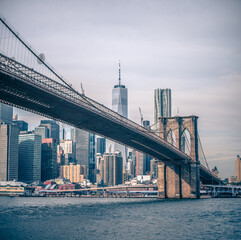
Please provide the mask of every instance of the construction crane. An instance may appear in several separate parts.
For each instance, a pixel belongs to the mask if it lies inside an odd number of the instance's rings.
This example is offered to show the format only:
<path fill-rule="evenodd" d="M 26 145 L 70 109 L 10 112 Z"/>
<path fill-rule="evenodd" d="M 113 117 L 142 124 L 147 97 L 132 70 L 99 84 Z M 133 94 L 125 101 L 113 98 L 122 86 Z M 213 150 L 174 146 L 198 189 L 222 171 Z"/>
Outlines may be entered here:
<path fill-rule="evenodd" d="M 141 120 L 141 126 L 143 126 L 143 115 L 141 111 L 141 110 L 140 106 L 139 109 Z"/>
<path fill-rule="evenodd" d="M 82 95 L 85 96 L 85 93 L 82 83 L 81 84 L 80 82 L 81 86 Z"/>

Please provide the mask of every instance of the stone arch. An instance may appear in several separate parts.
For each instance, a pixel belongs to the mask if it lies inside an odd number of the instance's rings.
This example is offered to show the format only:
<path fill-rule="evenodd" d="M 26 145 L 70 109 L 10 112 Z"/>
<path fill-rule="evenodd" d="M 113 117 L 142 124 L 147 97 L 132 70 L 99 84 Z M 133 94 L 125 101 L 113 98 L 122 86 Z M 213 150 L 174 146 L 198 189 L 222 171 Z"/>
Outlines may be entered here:
<path fill-rule="evenodd" d="M 190 136 L 190 154 L 191 158 L 195 161 L 199 161 L 198 152 L 198 138 L 197 121 L 198 117 L 196 116 L 186 116 L 180 117 L 182 116 L 178 116 L 174 117 L 160 117 L 159 120 L 159 126 L 160 132 L 159 136 L 166 140 L 167 142 L 167 137 L 170 131 L 170 130 L 175 134 L 176 140 L 176 147 L 180 149 L 181 151 L 182 143 L 181 145 L 183 131 L 187 130 L 189 132 Z"/>

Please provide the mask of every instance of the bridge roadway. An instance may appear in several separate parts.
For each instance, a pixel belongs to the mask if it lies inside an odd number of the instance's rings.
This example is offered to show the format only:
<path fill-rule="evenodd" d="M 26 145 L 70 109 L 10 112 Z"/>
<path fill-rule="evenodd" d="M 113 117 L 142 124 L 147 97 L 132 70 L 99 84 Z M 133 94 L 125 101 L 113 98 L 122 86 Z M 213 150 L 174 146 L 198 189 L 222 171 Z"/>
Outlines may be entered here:
<path fill-rule="evenodd" d="M 100 135 L 149 155 L 156 159 L 167 163 L 171 162 L 177 165 L 193 161 L 190 156 L 186 155 L 177 148 L 167 142 L 158 136 L 130 120 L 125 118 L 106 107 L 79 93 L 70 87 L 55 81 L 31 69 L 12 59 L 0 54 L 0 101 L 7 104 L 56 120 L 93 133 Z M 205 179 L 209 178 L 213 180 L 218 179 L 208 170 L 203 165 L 200 169 L 200 175 Z"/>

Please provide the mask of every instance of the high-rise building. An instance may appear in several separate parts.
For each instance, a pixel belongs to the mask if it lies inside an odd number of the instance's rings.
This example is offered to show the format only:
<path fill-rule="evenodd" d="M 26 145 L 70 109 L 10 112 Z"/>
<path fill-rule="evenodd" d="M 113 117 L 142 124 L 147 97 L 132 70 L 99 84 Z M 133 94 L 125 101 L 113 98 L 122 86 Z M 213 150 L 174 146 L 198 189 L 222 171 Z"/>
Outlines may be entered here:
<path fill-rule="evenodd" d="M 60 150 L 63 150 L 64 155 L 65 159 L 65 163 L 67 166 L 67 164 L 76 162 L 75 157 L 75 145 L 72 140 L 62 140 L 60 143 L 60 144 L 58 148 L 57 152 L 60 152 Z"/>
<path fill-rule="evenodd" d="M 241 182 L 241 159 L 239 155 L 238 154 L 236 159 L 235 166 L 235 174 L 237 178 L 237 182 Z"/>
<path fill-rule="evenodd" d="M 70 163 L 70 165 L 64 165 L 60 167 L 60 173 L 61 177 L 62 177 L 69 180 L 74 183 L 79 183 L 83 182 L 83 180 L 87 178 L 87 167 L 86 165 L 82 165 L 78 164 L 74 165 L 73 163 Z"/>
<path fill-rule="evenodd" d="M 119 81 L 117 85 L 115 85 L 112 91 L 112 110 L 116 112 L 126 118 L 128 118 L 128 89 L 125 87 L 126 86 L 121 84 L 121 73 L 120 62 L 119 65 Z M 123 158 L 123 170 L 124 168 L 126 163 L 127 155 L 127 147 L 124 146 L 118 143 L 114 143 L 114 152 L 116 151 L 120 151 Z"/>
<path fill-rule="evenodd" d="M 151 168 L 150 166 L 151 171 L 150 171 L 153 178 L 157 179 L 158 177 L 158 164 L 157 164 L 155 159 L 152 159 L 151 162 Z"/>
<path fill-rule="evenodd" d="M 60 130 L 59 125 L 55 122 L 57 121 L 51 120 L 41 120 L 41 122 L 39 126 L 45 126 L 47 127 L 49 131 L 49 136 L 48 134 L 47 138 L 53 138 L 57 139 L 57 140 L 59 144 L 59 138 L 60 140 L 59 136 Z"/>
<path fill-rule="evenodd" d="M 41 162 L 41 181 L 44 182 L 44 181 L 57 178 L 59 176 L 57 160 L 57 139 L 53 138 L 49 138 L 45 139 L 42 139 L 42 143 Z"/>
<path fill-rule="evenodd" d="M 19 127 L 19 131 L 28 131 L 28 123 L 22 120 L 13 120 L 13 123 L 17 125 Z"/>
<path fill-rule="evenodd" d="M 12 123 L 13 117 L 13 107 L 2 103 L 0 103 L 0 122 L 8 123 Z"/>
<path fill-rule="evenodd" d="M 89 178 L 90 182 L 94 183 L 95 181 L 95 134 L 91 133 L 85 131 L 80 129 L 74 128 L 75 129 L 71 129 L 71 138 L 75 144 L 75 156 L 76 164 L 85 165 L 87 165 L 89 170 Z"/>
<path fill-rule="evenodd" d="M 129 156 L 128 159 L 125 170 L 126 175 L 130 176 L 129 177 L 129 178 L 133 178 L 135 174 L 135 166 L 132 159 L 132 156 Z"/>
<path fill-rule="evenodd" d="M 65 158 L 64 151 L 61 149 L 59 149 L 59 145 L 58 144 L 57 151 L 57 162 L 59 166 L 64 165 L 65 165 Z"/>
<path fill-rule="evenodd" d="M 96 182 L 97 184 L 101 184 L 103 183 L 104 171 L 104 159 L 102 154 L 98 153 L 96 155 Z"/>
<path fill-rule="evenodd" d="M 151 157 L 148 155 L 144 154 L 143 157 L 143 164 L 147 164 L 146 165 L 145 173 L 143 174 L 146 174 L 146 172 L 150 172 L 151 171 L 150 167 L 151 163 L 150 160 L 151 162 Z M 143 123 L 143 127 L 149 130 L 151 129 L 150 125 L 150 121 L 148 120 L 144 120 Z"/>
<path fill-rule="evenodd" d="M 140 152 L 136 151 L 136 176 L 141 175 L 145 175 L 146 173 L 146 157 L 145 157 L 146 155 Z"/>
<path fill-rule="evenodd" d="M 103 155 L 104 161 L 104 175 L 103 180 L 104 184 L 105 184 L 109 186 L 114 186 L 120 184 L 122 184 L 123 174 L 123 165 L 122 161 L 123 161 L 121 154 L 119 151 L 114 152 L 116 153 L 106 153 Z"/>
<path fill-rule="evenodd" d="M 49 138 L 49 130 L 47 126 L 43 126 L 39 125 L 41 126 L 35 127 L 35 134 L 37 135 L 39 135 L 43 138 L 41 139 Z"/>
<path fill-rule="evenodd" d="M 155 89 L 154 92 L 154 123 L 155 125 L 158 121 L 158 118 L 161 117 L 171 117 L 171 105 L 172 107 L 171 100 L 171 89 Z"/>
<path fill-rule="evenodd" d="M 40 135 L 37 135 L 32 132 L 22 132 L 19 136 L 19 181 L 25 182 L 28 183 L 39 181 L 41 180 L 41 148 L 42 140 Z"/>
<path fill-rule="evenodd" d="M 7 181 L 18 180 L 18 143 L 19 129 L 17 125 L 8 124 L 4 123 L 0 123 L 0 181 Z"/>
<path fill-rule="evenodd" d="M 104 154 L 106 151 L 106 139 L 104 138 L 99 138 L 101 137 L 97 138 L 97 149 L 96 153 Z"/>

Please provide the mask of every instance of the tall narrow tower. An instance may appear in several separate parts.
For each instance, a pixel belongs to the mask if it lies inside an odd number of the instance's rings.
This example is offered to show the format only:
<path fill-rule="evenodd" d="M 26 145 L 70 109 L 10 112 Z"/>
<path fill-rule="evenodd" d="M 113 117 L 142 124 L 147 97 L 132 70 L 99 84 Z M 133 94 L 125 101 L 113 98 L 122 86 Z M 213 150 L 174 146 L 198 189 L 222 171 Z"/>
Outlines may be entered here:
<path fill-rule="evenodd" d="M 237 178 L 237 181 L 240 182 L 241 182 L 241 159 L 239 155 L 238 154 L 236 159 L 235 166 L 235 174 Z"/>
<path fill-rule="evenodd" d="M 119 74 L 118 85 L 115 85 L 112 91 L 112 110 L 116 111 L 118 113 L 126 118 L 128 118 L 128 91 L 124 84 L 123 86 L 121 83 L 121 70 L 120 61 L 119 63 Z"/>
<path fill-rule="evenodd" d="M 154 124 L 158 122 L 158 118 L 161 117 L 171 117 L 171 89 L 155 89 L 154 92 Z"/>
<path fill-rule="evenodd" d="M 119 63 L 119 74 L 118 85 L 115 85 L 112 91 L 112 110 L 113 110 L 119 114 L 126 118 L 128 118 L 128 91 L 124 84 L 123 86 L 121 83 L 121 70 L 120 61 Z M 125 166 L 127 157 L 127 148 L 124 146 L 117 143 L 114 143 L 114 152 L 116 151 L 120 151 L 123 158 L 123 167 Z"/>

